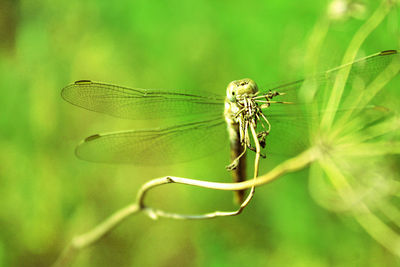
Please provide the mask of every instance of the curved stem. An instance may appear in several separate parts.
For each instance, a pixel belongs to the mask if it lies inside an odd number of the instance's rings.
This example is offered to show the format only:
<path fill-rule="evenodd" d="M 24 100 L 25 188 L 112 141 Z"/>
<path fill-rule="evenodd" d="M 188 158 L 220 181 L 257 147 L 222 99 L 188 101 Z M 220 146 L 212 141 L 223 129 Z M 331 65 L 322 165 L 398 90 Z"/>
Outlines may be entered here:
<path fill-rule="evenodd" d="M 251 188 L 252 185 L 258 186 L 269 183 L 273 181 L 280 176 L 286 173 L 295 171 L 305 167 L 306 166 L 317 159 L 319 157 L 319 153 L 318 149 L 314 148 L 310 148 L 297 156 L 286 161 L 277 166 L 268 173 L 258 177 L 254 181 L 248 180 L 237 183 L 226 183 L 212 182 L 193 179 L 178 177 L 170 176 L 158 178 L 152 180 L 144 184 L 141 188 L 138 195 L 138 199 L 142 198 L 141 194 L 145 194 L 150 188 L 158 186 L 163 184 L 170 183 L 176 183 L 195 186 L 203 188 L 228 191 L 242 190 L 246 189 Z"/>
<path fill-rule="evenodd" d="M 144 204 L 144 198 L 149 190 L 158 186 L 172 183 L 176 183 L 195 186 L 212 189 L 230 191 L 241 190 L 269 183 L 286 173 L 295 171 L 305 167 L 318 158 L 320 153 L 314 148 L 310 148 L 299 155 L 284 162 L 276 167 L 268 173 L 254 179 L 238 183 L 219 183 L 203 181 L 192 179 L 168 176 L 154 179 L 144 184 L 140 189 L 138 193 L 136 202 L 116 212 L 103 222 L 88 232 L 72 239 L 71 243 L 66 247 L 53 266 L 66 266 L 71 262 L 80 249 L 90 246 L 102 238 L 105 234 L 109 232 L 120 223 L 131 215 L 136 214 L 142 211 L 151 218 L 155 219 L 161 217 L 176 219 L 209 219 L 224 216 L 234 216 L 240 214 L 252 198 L 250 194 L 238 209 L 239 210 L 226 212 L 220 211 L 197 215 L 187 215 L 167 212 L 149 207 Z"/>
<path fill-rule="evenodd" d="M 88 232 L 72 239 L 71 243 L 66 247 L 53 266 L 65 266 L 69 264 L 73 259 L 79 250 L 92 244 L 96 242 L 102 238 L 105 234 L 109 232 L 130 215 L 137 213 L 140 209 L 139 205 L 135 203 L 119 210 L 97 226 Z"/>

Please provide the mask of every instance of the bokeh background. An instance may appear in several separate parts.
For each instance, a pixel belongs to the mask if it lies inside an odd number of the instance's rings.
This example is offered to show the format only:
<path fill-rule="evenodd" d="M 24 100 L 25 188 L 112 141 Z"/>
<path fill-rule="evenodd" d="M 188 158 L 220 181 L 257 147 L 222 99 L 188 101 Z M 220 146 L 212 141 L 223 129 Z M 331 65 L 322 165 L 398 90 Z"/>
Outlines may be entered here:
<path fill-rule="evenodd" d="M 151 178 L 170 175 L 205 179 L 215 181 L 230 181 L 230 175 L 223 167 L 230 161 L 228 148 L 203 159 L 183 164 L 155 167 L 97 164 L 81 161 L 74 156 L 74 147 L 82 139 L 91 134 L 121 129 L 151 127 L 153 122 L 124 121 L 87 111 L 68 104 L 60 96 L 61 88 L 76 80 L 87 79 L 140 88 L 187 88 L 201 92 L 212 91 L 223 95 L 226 85 L 232 80 L 247 77 L 254 79 L 260 86 L 301 77 L 309 71 L 322 70 L 337 65 L 354 34 L 379 5 L 379 1 L 360 1 L 349 10 L 329 1 L 284 1 L 280 0 L 222 1 L 201 0 L 195 1 L 46 1 L 0 0 L 0 266 L 50 266 L 73 236 L 88 231 L 115 211 L 133 201 L 140 186 Z M 201 221 L 152 220 L 141 214 L 131 217 L 100 241 L 79 253 L 73 266 L 352 266 L 400 266 L 400 260 L 369 236 L 349 214 L 331 212 L 319 206 L 311 196 L 308 188 L 307 169 L 284 177 L 275 182 L 259 188 L 252 203 L 240 216 Z M 147 202 L 170 211 L 197 212 L 233 209 L 232 194 L 173 185 L 151 192 Z M 400 48 L 398 5 L 362 45 L 359 57 L 384 50 Z M 306 53 L 312 46 L 312 34 L 317 25 L 329 21 L 330 26 L 323 48 L 311 67 L 306 60 Z M 395 97 L 399 96 L 400 83 L 398 79 L 388 85 Z M 275 163 L 263 160 L 262 172 L 268 171 Z"/>

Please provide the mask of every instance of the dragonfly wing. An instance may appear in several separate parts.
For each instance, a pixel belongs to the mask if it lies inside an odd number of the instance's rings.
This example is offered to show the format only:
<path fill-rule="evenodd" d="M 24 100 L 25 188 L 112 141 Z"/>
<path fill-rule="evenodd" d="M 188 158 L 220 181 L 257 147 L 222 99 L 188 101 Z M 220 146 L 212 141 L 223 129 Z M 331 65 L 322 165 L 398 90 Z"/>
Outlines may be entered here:
<path fill-rule="evenodd" d="M 261 94 L 271 91 L 284 92 L 284 95 L 276 97 L 274 100 L 281 101 L 297 101 L 297 90 L 302 86 L 313 86 L 319 89 L 323 88 L 327 86 L 332 87 L 335 80 L 340 70 L 349 69 L 350 71 L 346 82 L 347 86 L 353 86 L 355 83 L 362 84 L 364 88 L 370 84 L 378 75 L 394 61 L 400 62 L 400 53 L 396 50 L 387 50 L 362 58 L 350 63 L 343 65 L 313 76 L 266 89 L 260 90 Z"/>
<path fill-rule="evenodd" d="M 390 65 L 394 62 L 400 62 L 400 53 L 395 50 L 388 50 L 365 57 L 348 64 L 343 65 L 311 77 L 277 86 L 260 92 L 267 93 L 270 91 L 275 91 L 284 93 L 273 98 L 277 103 L 273 103 L 263 111 L 270 123 L 272 127 L 269 140 L 275 144 L 282 142 L 287 142 L 291 143 L 305 136 L 309 128 L 310 122 L 316 123 L 324 113 L 330 112 L 336 114 L 337 119 L 351 111 L 356 111 L 357 114 L 364 113 L 373 117 L 379 117 L 383 115 L 378 106 L 372 105 L 366 105 L 358 106 L 356 100 L 363 92 L 359 90 L 367 87 Z M 323 103 L 327 103 L 324 98 L 328 96 L 340 70 L 349 69 L 349 75 L 346 81 L 346 89 L 343 95 L 343 100 L 338 109 L 332 110 L 324 109 Z M 297 91 L 302 86 L 308 86 L 315 86 L 319 91 L 315 98 L 312 102 L 306 102 L 299 101 Z M 292 104 L 279 103 L 278 102 L 288 102 Z M 303 88 L 308 90 L 308 87 Z"/>
<path fill-rule="evenodd" d="M 203 157 L 224 147 L 228 147 L 229 142 L 226 135 L 226 128 L 224 119 L 220 116 L 210 120 L 190 123 L 158 130 L 136 130 L 94 135 L 87 138 L 81 142 L 76 149 L 76 153 L 78 157 L 85 160 L 94 162 L 117 163 L 130 163 L 148 165 L 157 165 L 170 164 L 188 161 Z"/>
<path fill-rule="evenodd" d="M 175 92 L 171 92 L 163 90 L 130 88 L 102 83 L 86 80 L 81 80 L 62 89 L 62 97 L 67 101 L 75 105 L 89 110 L 107 114 L 118 117 L 137 120 L 156 119 L 179 117 L 197 116 L 211 114 L 222 114 L 224 106 L 224 98 L 216 95 L 209 94 L 206 96 L 197 95 L 188 91 Z"/>
<path fill-rule="evenodd" d="M 268 120 L 271 126 L 271 130 L 266 140 L 266 154 L 270 153 L 274 155 L 293 156 L 307 148 L 310 144 L 309 143 L 310 131 L 313 132 L 313 129 L 309 127 L 320 121 L 322 115 L 328 112 L 335 113 L 339 118 L 344 115 L 350 110 L 356 111 L 371 123 L 375 119 L 382 118 L 387 115 L 387 110 L 379 106 L 372 105 L 368 105 L 362 108 L 353 107 L 351 108 L 341 108 L 335 111 L 323 110 L 311 110 L 298 105 L 277 104 L 265 109 L 263 113 Z"/>

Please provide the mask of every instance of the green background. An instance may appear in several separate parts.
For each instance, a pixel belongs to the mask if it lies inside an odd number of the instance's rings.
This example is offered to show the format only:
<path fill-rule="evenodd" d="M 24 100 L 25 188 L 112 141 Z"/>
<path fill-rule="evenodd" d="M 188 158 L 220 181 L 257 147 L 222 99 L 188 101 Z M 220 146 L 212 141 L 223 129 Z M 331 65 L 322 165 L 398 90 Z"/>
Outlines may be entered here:
<path fill-rule="evenodd" d="M 84 137 L 98 132 L 153 126 L 152 122 L 127 122 L 77 108 L 62 100 L 60 90 L 74 80 L 87 79 L 140 88 L 185 88 L 222 94 L 231 80 L 247 77 L 254 79 L 261 86 L 302 77 L 306 72 L 305 54 L 310 44 L 310 36 L 315 25 L 326 17 L 328 1 L 284 1 L 280 0 L 250 1 L 135 1 L 23 1 L 1 0 L 0 6 L 0 266 L 49 266 L 74 235 L 88 231 L 118 209 L 132 202 L 141 185 L 152 178 L 169 175 L 229 182 L 231 176 L 224 169 L 229 157 L 228 148 L 207 158 L 183 164 L 156 167 L 97 164 L 81 161 L 74 157 L 74 147 Z M 400 261 L 377 243 L 348 214 L 335 214 L 320 207 L 309 194 L 306 170 L 284 177 L 273 183 L 259 188 L 252 203 L 240 216 L 204 221 L 179 221 L 164 219 L 154 221 L 141 214 L 131 217 L 100 241 L 78 254 L 74 266 L 396 266 Z M 229 192 L 216 192 L 174 185 L 150 192 L 148 203 L 167 210 L 193 213 L 233 209 L 232 196 Z M 315 67 L 320 71 L 338 64 L 356 30 L 364 23 L 363 19 L 348 18 L 333 22 Z M 359 55 L 363 56 L 384 50 L 399 48 L 399 8 L 395 8 L 362 46 Z M 378 2 L 365 2 L 366 18 L 376 9 Z M 263 160 L 262 174 L 275 165 Z M 389 87 L 400 88 L 399 79 Z"/>

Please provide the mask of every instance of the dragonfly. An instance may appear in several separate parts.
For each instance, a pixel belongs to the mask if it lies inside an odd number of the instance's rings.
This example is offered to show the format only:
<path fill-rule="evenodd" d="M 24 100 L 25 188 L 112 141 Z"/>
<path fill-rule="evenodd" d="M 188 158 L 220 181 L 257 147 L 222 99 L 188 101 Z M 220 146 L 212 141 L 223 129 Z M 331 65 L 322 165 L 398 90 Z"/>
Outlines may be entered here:
<path fill-rule="evenodd" d="M 354 81 L 362 81 L 366 86 L 392 62 L 400 60 L 398 50 L 386 50 L 307 78 L 267 88 L 261 88 L 252 80 L 247 78 L 230 82 L 224 95 L 185 90 L 140 89 L 126 87 L 87 80 L 80 80 L 62 89 L 62 97 L 72 104 L 85 109 L 121 118 L 135 120 L 152 120 L 158 122 L 165 119 L 175 119 L 171 126 L 151 129 L 138 129 L 90 135 L 76 147 L 75 153 L 80 158 L 92 162 L 115 163 L 127 163 L 145 165 L 162 165 L 183 162 L 206 156 L 230 144 L 231 158 L 227 168 L 231 172 L 235 183 L 246 179 L 245 154 L 249 151 L 254 151 L 262 157 L 266 157 L 259 149 L 264 149 L 268 152 L 268 143 L 283 142 L 281 135 L 274 135 L 274 126 L 289 121 L 299 121 L 302 115 L 298 112 L 287 112 L 289 106 L 297 106 L 302 104 L 298 100 L 297 93 L 306 80 L 319 87 L 331 87 L 339 72 L 344 69 L 350 70 L 346 85 L 351 86 Z M 240 202 L 243 197 L 244 191 L 237 191 L 237 198 Z"/>

